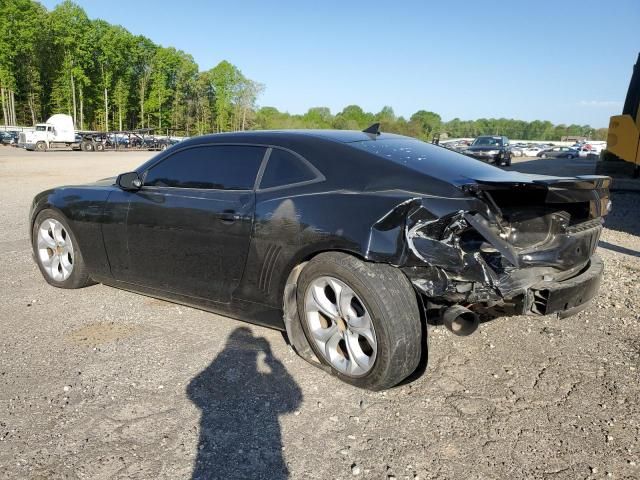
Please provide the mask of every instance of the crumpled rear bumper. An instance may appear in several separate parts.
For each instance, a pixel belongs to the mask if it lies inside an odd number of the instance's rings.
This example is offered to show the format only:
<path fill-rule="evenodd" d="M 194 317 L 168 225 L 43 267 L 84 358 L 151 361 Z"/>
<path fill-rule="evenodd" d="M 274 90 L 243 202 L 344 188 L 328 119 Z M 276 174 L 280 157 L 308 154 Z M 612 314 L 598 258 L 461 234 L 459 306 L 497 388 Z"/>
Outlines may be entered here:
<path fill-rule="evenodd" d="M 529 288 L 527 297 L 528 301 L 523 313 L 531 315 L 545 315 L 555 313 L 563 317 L 573 315 L 587 306 L 588 302 L 598 294 L 603 275 L 604 265 L 602 259 L 595 254 L 591 257 L 589 266 L 578 275 L 567 280 L 554 282 L 542 282 L 533 285 Z"/>

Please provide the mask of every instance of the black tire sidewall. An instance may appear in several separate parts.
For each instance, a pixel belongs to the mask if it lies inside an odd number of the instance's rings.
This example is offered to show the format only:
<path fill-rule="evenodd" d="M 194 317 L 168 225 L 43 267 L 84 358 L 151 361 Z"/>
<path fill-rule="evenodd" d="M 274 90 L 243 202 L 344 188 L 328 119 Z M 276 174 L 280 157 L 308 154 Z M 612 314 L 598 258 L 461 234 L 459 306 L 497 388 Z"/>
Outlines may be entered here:
<path fill-rule="evenodd" d="M 297 298 L 299 315 L 303 330 L 312 349 L 321 362 L 331 368 L 332 373 L 345 382 L 360 388 L 378 390 L 390 387 L 401 380 L 390 385 L 385 380 L 392 368 L 391 337 L 391 330 L 393 326 L 391 322 L 382 320 L 386 317 L 382 307 L 378 304 L 376 292 L 352 270 L 343 265 L 332 263 L 317 263 L 312 261 L 305 267 L 298 280 Z M 305 300 L 307 291 L 311 282 L 315 279 L 323 276 L 328 276 L 337 278 L 349 286 L 358 296 L 371 316 L 375 332 L 377 344 L 376 360 L 371 370 L 366 374 L 360 377 L 354 377 L 343 374 L 333 368 L 320 352 L 311 335 L 306 321 Z M 415 341 L 419 343 L 420 339 L 416 337 Z M 417 320 L 419 326 L 419 317 Z"/>
<path fill-rule="evenodd" d="M 58 288 L 65 288 L 69 289 L 78 288 L 86 282 L 86 278 L 82 278 L 82 273 L 84 265 L 82 254 L 75 235 L 64 215 L 53 209 L 45 209 L 38 213 L 32 227 L 32 252 L 39 269 L 47 283 Z M 71 237 L 74 252 L 73 265 L 73 269 L 70 276 L 65 280 L 61 281 L 57 281 L 50 277 L 42 265 L 38 254 L 37 241 L 38 230 L 42 222 L 50 218 L 54 219 L 60 222 Z"/>

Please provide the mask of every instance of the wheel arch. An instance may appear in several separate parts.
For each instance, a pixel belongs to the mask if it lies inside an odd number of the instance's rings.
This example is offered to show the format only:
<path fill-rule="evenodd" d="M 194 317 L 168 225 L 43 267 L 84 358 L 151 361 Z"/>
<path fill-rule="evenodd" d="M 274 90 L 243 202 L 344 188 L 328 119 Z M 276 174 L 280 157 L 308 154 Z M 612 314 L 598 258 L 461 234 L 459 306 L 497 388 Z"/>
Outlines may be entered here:
<path fill-rule="evenodd" d="M 54 204 L 50 202 L 48 198 L 45 198 L 43 201 L 39 202 L 36 201 L 30 215 L 29 228 L 29 237 L 31 242 L 33 242 L 33 232 L 35 224 L 36 219 L 41 212 L 45 210 L 52 210 L 61 215 L 68 221 L 70 221 L 63 211 Z"/>
<path fill-rule="evenodd" d="M 297 303 L 297 291 L 298 279 L 304 268 L 312 259 L 323 253 L 343 253 L 354 257 L 366 262 L 371 262 L 359 252 L 344 248 L 327 248 L 315 251 L 300 258 L 288 271 L 286 275 L 281 297 L 284 323 L 285 327 L 285 339 L 298 355 L 313 365 L 331 373 L 331 369 L 319 360 L 310 346 L 301 324 Z M 422 375 L 427 368 L 428 356 L 427 325 L 427 319 L 423 296 L 415 288 L 407 277 L 413 289 L 420 312 L 420 321 L 422 333 L 420 361 L 415 371 L 404 381 L 409 382 Z M 401 273 L 406 274 L 398 268 Z"/>
<path fill-rule="evenodd" d="M 291 262 L 292 264 L 283 275 L 284 283 L 279 290 L 279 297 L 282 303 L 283 319 L 285 327 L 286 338 L 285 339 L 298 355 L 310 363 L 330 373 L 331 369 L 327 366 L 321 363 L 311 348 L 305 335 L 300 322 L 299 314 L 297 304 L 297 285 L 298 279 L 302 271 L 309 261 L 321 254 L 326 253 L 342 253 L 353 256 L 363 261 L 367 261 L 365 257 L 359 252 L 346 248 L 321 248 L 305 254 L 298 257 Z"/>

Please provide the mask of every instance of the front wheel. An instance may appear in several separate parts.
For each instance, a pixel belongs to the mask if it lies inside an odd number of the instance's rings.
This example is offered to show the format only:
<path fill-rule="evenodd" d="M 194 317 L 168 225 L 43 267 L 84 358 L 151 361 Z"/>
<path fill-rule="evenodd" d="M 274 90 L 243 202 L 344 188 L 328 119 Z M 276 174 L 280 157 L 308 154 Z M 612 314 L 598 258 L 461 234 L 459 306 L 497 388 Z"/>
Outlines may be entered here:
<path fill-rule="evenodd" d="M 547 154 L 541 154 L 540 157 L 544 159 L 548 158 L 547 157 Z"/>
<path fill-rule="evenodd" d="M 409 281 L 401 271 L 389 265 L 364 262 L 344 253 L 331 252 L 321 254 L 311 260 L 303 270 L 298 281 L 297 300 L 301 323 L 312 349 L 321 362 L 330 367 L 334 374 L 344 381 L 358 387 L 374 390 L 382 390 L 396 385 L 415 371 L 420 361 L 422 333 L 419 310 L 415 293 Z"/>
<path fill-rule="evenodd" d="M 45 142 L 41 141 L 40 141 L 36 143 L 36 148 L 35 146 L 36 151 L 40 151 L 42 152 L 47 150 L 47 146 Z"/>
<path fill-rule="evenodd" d="M 43 276 L 48 283 L 59 288 L 80 288 L 91 284 L 79 245 L 64 216 L 54 210 L 46 209 L 38 214 L 34 223 L 32 233 L 32 246 L 38 266 Z"/>
<path fill-rule="evenodd" d="M 574 158 L 572 154 L 568 154 L 570 155 L 567 155 L 567 159 L 572 159 Z"/>

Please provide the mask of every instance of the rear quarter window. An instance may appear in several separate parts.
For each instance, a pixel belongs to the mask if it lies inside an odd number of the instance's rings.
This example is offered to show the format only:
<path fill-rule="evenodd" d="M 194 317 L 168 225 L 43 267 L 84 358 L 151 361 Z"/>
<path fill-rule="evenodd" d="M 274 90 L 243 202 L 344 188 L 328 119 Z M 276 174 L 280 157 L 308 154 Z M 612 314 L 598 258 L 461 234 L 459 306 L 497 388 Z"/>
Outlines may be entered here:
<path fill-rule="evenodd" d="M 319 177 L 307 162 L 293 154 L 287 151 L 274 148 L 269 156 L 265 170 L 260 183 L 260 188 L 263 189 L 289 185 L 312 181 Z"/>

